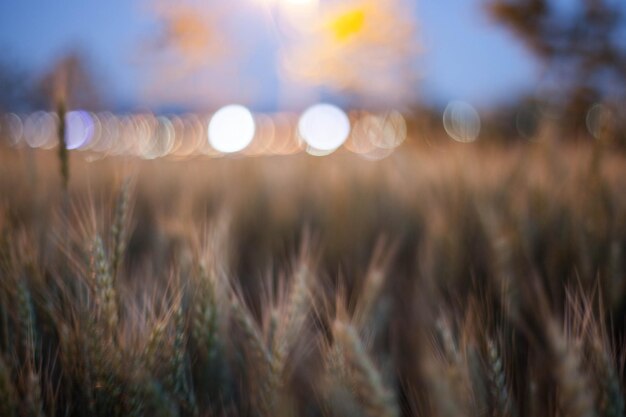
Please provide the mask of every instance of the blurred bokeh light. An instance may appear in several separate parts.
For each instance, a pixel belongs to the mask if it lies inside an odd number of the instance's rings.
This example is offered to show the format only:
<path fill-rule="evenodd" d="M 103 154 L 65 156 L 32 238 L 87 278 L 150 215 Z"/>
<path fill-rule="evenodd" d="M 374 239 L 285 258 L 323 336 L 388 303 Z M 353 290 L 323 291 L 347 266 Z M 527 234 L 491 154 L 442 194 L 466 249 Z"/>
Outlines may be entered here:
<path fill-rule="evenodd" d="M 480 133 L 481 123 L 479 114 L 471 104 L 460 101 L 452 101 L 447 106 L 443 115 L 443 122 L 445 130 L 450 137 L 456 141 L 465 143 L 475 141 Z"/>
<path fill-rule="evenodd" d="M 614 115 L 610 108 L 602 104 L 598 103 L 592 106 L 587 113 L 586 121 L 586 125 L 589 132 L 595 139 L 601 139 L 606 132 L 610 129 L 613 122 Z"/>
<path fill-rule="evenodd" d="M 305 111 L 300 118 L 298 124 L 298 132 L 300 136 L 306 143 L 309 147 L 308 151 L 312 154 L 317 155 L 330 153 L 341 146 L 348 137 L 350 130 L 350 122 L 345 112 L 336 106 L 330 104 L 320 103 L 312 106 Z"/>
<path fill-rule="evenodd" d="M 66 145 L 67 149 L 77 149 L 87 145 L 92 138 L 94 133 L 94 120 L 88 112 L 80 110 L 67 112 L 66 117 L 67 130 L 66 135 Z"/>
<path fill-rule="evenodd" d="M 221 152 L 226 153 L 233 153 L 241 151 L 249 145 L 254 137 L 255 131 L 255 124 L 254 119 L 251 113 L 246 107 L 239 105 L 229 105 L 222 108 L 215 113 L 209 122 L 208 135 L 209 141 L 212 147 Z"/>

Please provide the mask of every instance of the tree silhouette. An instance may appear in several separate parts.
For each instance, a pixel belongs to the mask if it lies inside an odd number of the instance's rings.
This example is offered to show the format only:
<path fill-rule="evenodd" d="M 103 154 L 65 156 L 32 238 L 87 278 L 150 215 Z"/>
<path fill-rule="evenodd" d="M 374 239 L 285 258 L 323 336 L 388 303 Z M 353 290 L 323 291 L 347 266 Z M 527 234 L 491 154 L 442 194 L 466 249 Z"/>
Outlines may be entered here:
<path fill-rule="evenodd" d="M 626 96 L 626 8 L 621 1 L 611 0 L 572 0 L 568 3 L 551 0 L 489 0 L 488 11 L 496 20 L 511 29 L 546 65 L 550 88 L 543 97 L 560 108 L 569 128 L 578 130 L 584 128 L 586 112 L 593 103 L 600 101 L 616 103 L 623 102 Z"/>

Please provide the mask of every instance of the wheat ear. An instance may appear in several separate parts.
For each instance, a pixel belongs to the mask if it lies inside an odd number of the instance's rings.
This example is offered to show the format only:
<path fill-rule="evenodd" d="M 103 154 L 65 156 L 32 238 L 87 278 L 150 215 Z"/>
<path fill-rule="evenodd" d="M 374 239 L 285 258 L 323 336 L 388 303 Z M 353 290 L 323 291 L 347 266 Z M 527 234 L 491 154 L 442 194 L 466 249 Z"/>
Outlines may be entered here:
<path fill-rule="evenodd" d="M 394 393 L 385 386 L 381 374 L 376 368 L 366 351 L 354 327 L 349 324 L 336 320 L 333 326 L 333 334 L 335 338 L 335 342 L 341 346 L 348 362 L 353 371 L 350 375 L 354 380 L 354 387 L 356 391 L 356 395 L 363 404 L 370 417 L 395 417 L 399 416 L 399 410 Z"/>

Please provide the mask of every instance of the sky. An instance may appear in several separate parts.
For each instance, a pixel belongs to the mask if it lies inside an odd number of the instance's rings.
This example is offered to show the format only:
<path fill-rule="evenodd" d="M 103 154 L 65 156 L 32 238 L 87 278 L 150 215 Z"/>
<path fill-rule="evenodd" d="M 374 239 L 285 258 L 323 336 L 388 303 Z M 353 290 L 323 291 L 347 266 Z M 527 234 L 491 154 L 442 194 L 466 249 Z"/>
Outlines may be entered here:
<path fill-rule="evenodd" d="M 0 51 L 4 51 L 4 58 L 29 71 L 42 74 L 58 56 L 73 48 L 85 52 L 108 100 L 113 108 L 159 109 L 174 106 L 209 109 L 232 102 L 239 102 L 258 110 L 271 111 L 302 107 L 312 102 L 326 99 L 343 104 L 355 104 L 334 90 L 297 81 L 286 81 L 276 62 L 284 42 L 277 33 L 276 17 L 261 0 L 204 1 L 217 40 L 202 69 L 193 73 L 163 76 L 163 58 L 146 57 L 146 46 L 157 32 L 154 15 L 147 12 L 147 2 L 123 0 L 94 1 L 86 0 L 1 0 L 0 5 Z M 511 98 L 536 84 L 540 71 L 538 63 L 507 30 L 492 23 L 483 11 L 484 0 L 419 0 L 410 3 L 408 18 L 413 22 L 420 52 L 413 59 L 417 82 L 406 87 L 409 95 L 428 102 L 440 104 L 452 100 L 463 100 L 478 106 L 491 106 Z M 381 94 L 374 91 L 369 98 L 392 106 L 397 93 Z M 169 70 L 182 68 L 174 56 L 167 60 Z M 183 82 L 164 82 L 176 76 Z M 351 59 L 358 61 L 361 57 L 357 53 Z M 211 6 L 226 3 L 232 6 Z"/>

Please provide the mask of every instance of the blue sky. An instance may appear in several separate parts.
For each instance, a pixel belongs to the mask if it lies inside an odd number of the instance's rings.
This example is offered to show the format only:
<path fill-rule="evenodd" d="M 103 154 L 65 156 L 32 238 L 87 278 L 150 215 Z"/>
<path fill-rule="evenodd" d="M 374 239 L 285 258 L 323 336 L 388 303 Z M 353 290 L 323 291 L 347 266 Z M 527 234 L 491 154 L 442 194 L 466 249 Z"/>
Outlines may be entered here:
<path fill-rule="evenodd" d="M 1 0 L 0 5 L 0 49 L 8 53 L 4 55 L 30 71 L 41 72 L 60 54 L 71 48 L 80 48 L 86 52 L 113 106 L 131 106 L 156 109 L 173 104 L 166 94 L 145 95 L 146 65 L 137 63 L 141 44 L 154 32 L 154 23 L 144 11 L 145 3 L 122 0 L 95 1 L 85 0 Z M 526 50 L 503 28 L 493 25 L 482 10 L 483 0 L 418 0 L 413 10 L 423 51 L 415 60 L 420 80 L 415 89 L 415 95 L 429 101 L 441 103 L 454 99 L 465 100 L 479 106 L 491 105 L 512 97 L 536 84 L 540 68 Z M 276 110 L 286 106 L 295 106 L 315 98 L 305 94 L 300 97 L 297 89 L 288 99 L 279 99 L 280 77 L 276 69 L 276 40 L 266 22 L 258 16 L 261 12 L 253 2 L 258 0 L 233 0 L 239 7 L 234 9 L 232 44 L 245 51 L 245 57 L 228 68 L 216 71 L 211 82 L 220 92 L 218 101 L 239 101 L 261 110 Z M 254 80 L 254 94 L 242 95 L 241 91 L 252 85 L 249 80 Z M 206 107 L 221 104 L 206 98 Z M 194 107 L 203 100 L 195 98 Z"/>

